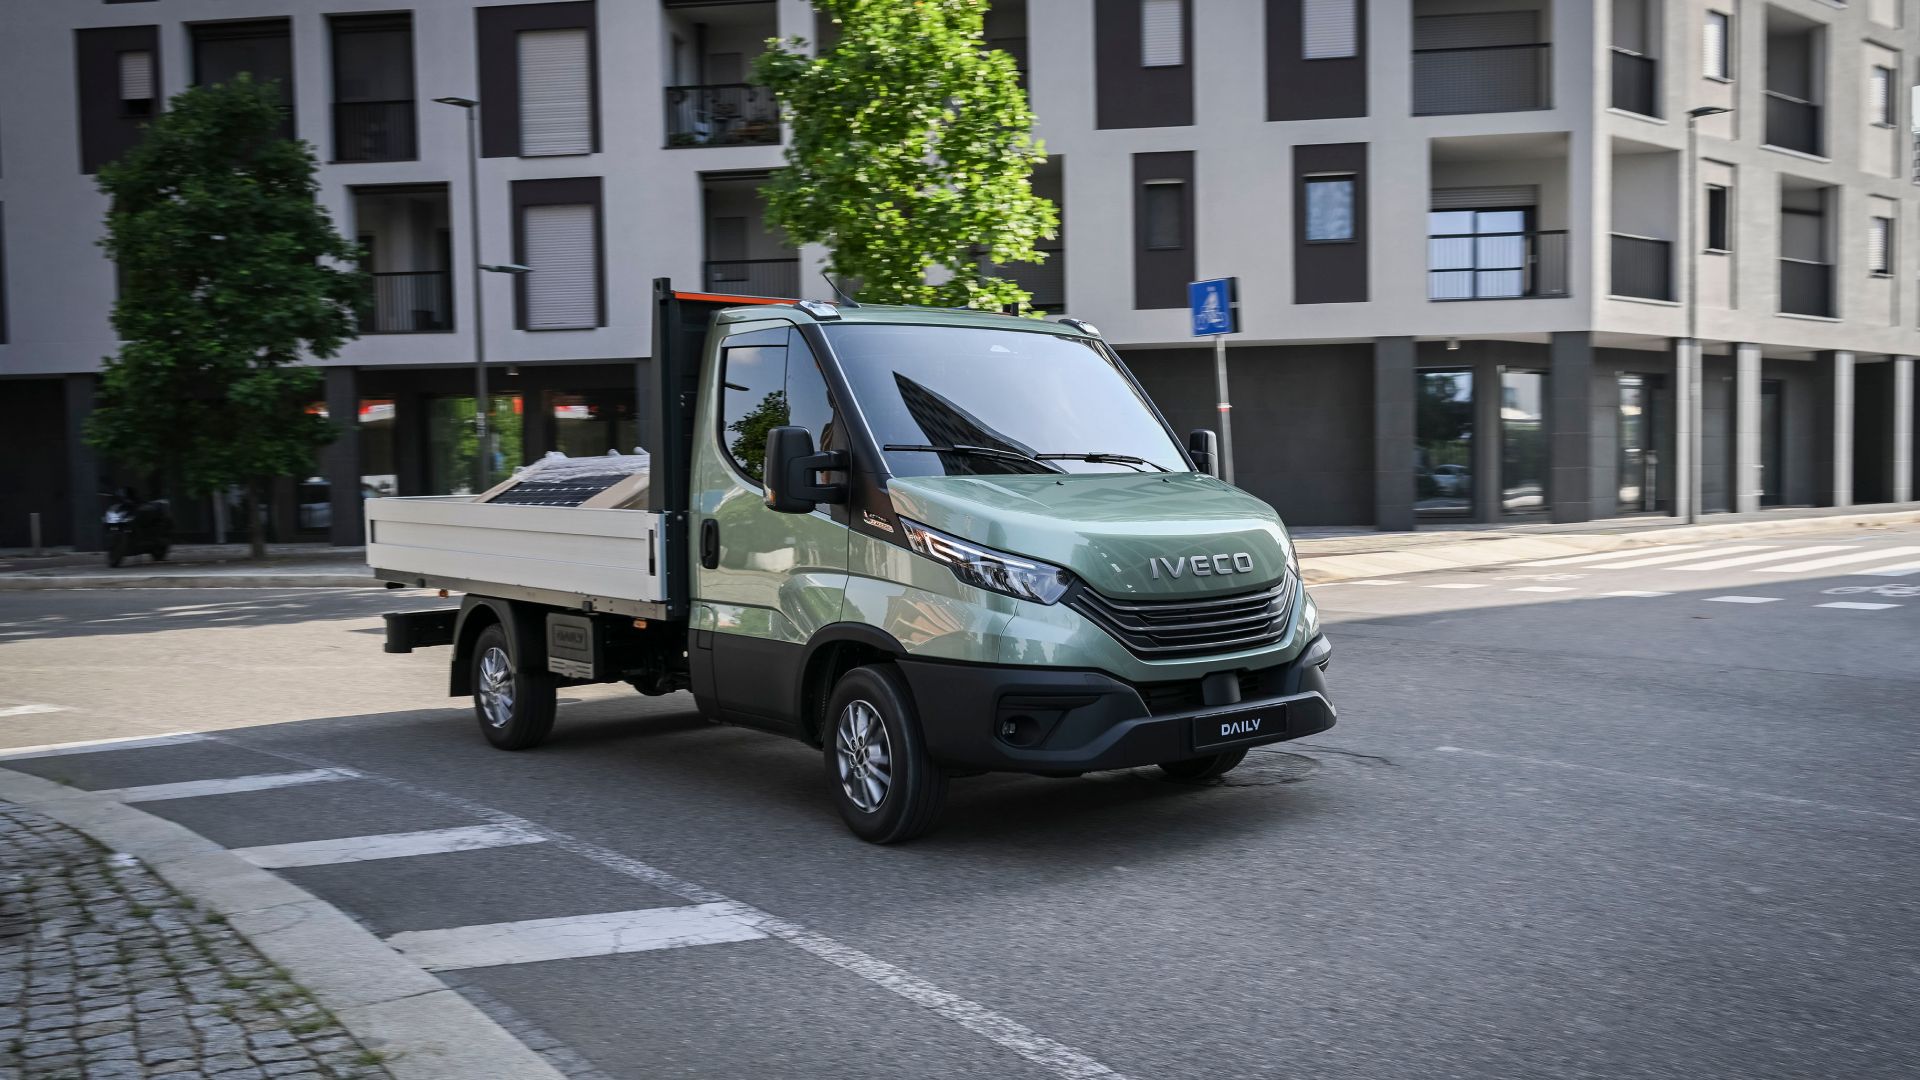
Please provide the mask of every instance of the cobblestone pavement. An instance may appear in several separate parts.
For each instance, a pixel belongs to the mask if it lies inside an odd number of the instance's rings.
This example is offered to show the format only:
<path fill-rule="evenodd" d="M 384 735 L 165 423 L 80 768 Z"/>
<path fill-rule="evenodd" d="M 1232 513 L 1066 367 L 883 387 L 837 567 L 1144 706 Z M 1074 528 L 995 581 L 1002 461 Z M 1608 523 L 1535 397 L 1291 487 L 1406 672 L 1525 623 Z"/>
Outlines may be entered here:
<path fill-rule="evenodd" d="M 389 1072 L 300 988 L 215 916 L 197 910 L 131 856 L 111 853 L 75 831 L 8 803 L 0 802 L 0 1080 L 132 1080 L 149 1077 L 188 1080 L 387 1078 Z"/>

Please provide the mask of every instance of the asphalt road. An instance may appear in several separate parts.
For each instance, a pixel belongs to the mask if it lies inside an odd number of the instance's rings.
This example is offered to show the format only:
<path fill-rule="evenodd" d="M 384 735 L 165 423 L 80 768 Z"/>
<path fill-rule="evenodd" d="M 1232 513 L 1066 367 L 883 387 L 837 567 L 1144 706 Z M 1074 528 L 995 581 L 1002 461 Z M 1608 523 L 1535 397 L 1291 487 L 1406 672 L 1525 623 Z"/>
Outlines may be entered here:
<path fill-rule="evenodd" d="M 88 788 L 119 788 L 344 766 L 365 777 L 143 804 L 234 848 L 487 825 L 539 842 L 281 871 L 399 945 L 497 949 L 538 936 L 520 926 L 441 936 L 444 929 L 723 903 L 755 913 L 761 936 L 619 954 L 458 967 L 443 976 L 581 1077 L 1048 1077 L 1117 1074 L 1129 1077 L 1912 1077 L 1920 1066 L 1920 528 L 1826 533 L 1315 587 L 1334 640 L 1339 726 L 1318 737 L 1259 753 L 1221 783 L 1178 786 L 1147 770 L 1066 780 L 990 776 L 956 782 L 940 831 L 904 848 L 871 848 L 846 835 L 825 795 L 820 757 L 800 744 L 702 722 L 684 696 L 646 700 L 621 687 L 570 691 L 554 741 L 536 753 L 502 754 L 485 747 L 464 704 L 445 698 L 444 651 L 382 655 L 377 612 L 436 599 L 342 590 L 0 593 L 0 747 L 187 731 L 218 732 L 206 741 L 0 763 Z"/>

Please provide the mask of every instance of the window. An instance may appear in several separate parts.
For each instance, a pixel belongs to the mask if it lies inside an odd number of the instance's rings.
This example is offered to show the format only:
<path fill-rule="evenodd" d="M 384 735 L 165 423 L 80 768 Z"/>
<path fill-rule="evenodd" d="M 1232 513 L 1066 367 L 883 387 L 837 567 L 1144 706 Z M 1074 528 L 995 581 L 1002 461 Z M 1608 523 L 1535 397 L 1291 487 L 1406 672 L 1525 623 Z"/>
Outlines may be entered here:
<path fill-rule="evenodd" d="M 1153 180 L 1147 182 L 1144 189 L 1146 225 L 1145 234 L 1145 246 L 1147 250 L 1175 250 L 1185 247 L 1185 184 L 1177 180 Z"/>
<path fill-rule="evenodd" d="M 1731 250 L 1729 228 L 1730 190 L 1726 186 L 1709 184 L 1706 188 L 1705 224 L 1706 228 L 1705 249 L 1714 252 L 1727 252 Z"/>
<path fill-rule="evenodd" d="M 1183 0 L 1140 0 L 1141 30 L 1141 66 L 1146 67 L 1176 67 L 1185 64 L 1184 51 Z"/>
<path fill-rule="evenodd" d="M 590 40 L 586 28 L 523 30 L 517 38 L 520 97 L 520 156 L 548 156 L 591 153 L 593 148 Z"/>
<path fill-rule="evenodd" d="M 754 342 L 725 348 L 722 376 L 723 393 L 720 436 L 723 447 L 735 466 L 754 483 L 764 483 L 764 458 L 767 433 L 774 427 L 789 425 L 804 427 L 814 436 L 816 447 L 830 446 L 832 407 L 826 384 L 813 355 L 798 332 L 763 331 L 743 335 L 743 341 Z"/>
<path fill-rule="evenodd" d="M 1301 11 L 1302 41 L 1302 58 L 1308 60 L 1356 57 L 1358 51 L 1357 0 L 1303 0 Z"/>
<path fill-rule="evenodd" d="M 598 239 L 596 206 L 586 204 L 530 205 L 523 209 L 524 259 L 532 271 L 525 275 L 525 329 L 533 330 L 582 329 L 599 325 Z"/>
<path fill-rule="evenodd" d="M 124 114 L 128 116 L 144 117 L 152 115 L 155 94 L 153 62 L 153 54 L 146 50 L 131 50 L 118 53 L 120 98 Z"/>
<path fill-rule="evenodd" d="M 1893 70 L 1887 67 L 1875 65 L 1870 70 L 1868 113 L 1870 122 L 1878 126 L 1892 127 L 1895 122 L 1892 88 L 1894 75 Z"/>
<path fill-rule="evenodd" d="M 334 160 L 342 162 L 398 161 L 414 159 L 416 148 L 412 28 L 410 15 L 335 16 L 330 19 L 332 36 Z"/>
<path fill-rule="evenodd" d="M 1870 218 L 1868 242 L 1868 261 L 1870 273 L 1878 278 L 1892 276 L 1893 252 L 1893 218 L 1876 216 Z"/>
<path fill-rule="evenodd" d="M 1350 176 L 1336 177 L 1310 177 L 1305 181 L 1306 237 L 1307 242 L 1349 242 L 1355 238 L 1354 196 L 1354 179 Z"/>
<path fill-rule="evenodd" d="M 1530 207 L 1436 210 L 1429 213 L 1429 300 L 1512 298 L 1528 295 Z"/>
<path fill-rule="evenodd" d="M 1707 11 L 1703 31 L 1703 67 L 1706 78 L 1729 81 L 1732 77 L 1730 44 L 1732 40 L 1729 14 L 1717 11 Z"/>

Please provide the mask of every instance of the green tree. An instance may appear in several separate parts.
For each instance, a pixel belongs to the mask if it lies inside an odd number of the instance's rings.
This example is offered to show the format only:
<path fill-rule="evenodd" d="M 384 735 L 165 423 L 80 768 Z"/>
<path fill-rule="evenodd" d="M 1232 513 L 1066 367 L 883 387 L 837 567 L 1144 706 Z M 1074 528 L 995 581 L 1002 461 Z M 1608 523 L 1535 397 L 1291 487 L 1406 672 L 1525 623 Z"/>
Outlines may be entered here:
<path fill-rule="evenodd" d="M 241 75 L 231 83 L 192 88 L 174 98 L 135 148 L 99 173 L 99 187 L 112 200 L 103 247 L 120 270 L 120 291 L 111 316 L 122 348 L 104 361 L 99 402 L 86 437 L 106 455 L 144 471 L 157 472 L 194 495 L 245 486 L 253 556 L 264 557 L 264 533 L 259 511 L 266 482 L 273 476 L 310 473 L 316 451 L 334 436 L 331 423 L 307 409 L 321 394 L 322 371 L 302 361 L 332 357 L 356 332 L 355 306 L 366 296 L 366 278 L 353 264 L 360 252 L 337 233 L 316 198 L 315 161 L 309 145 L 276 134 L 284 115 L 277 90 Z"/>
<path fill-rule="evenodd" d="M 987 0 L 816 0 L 814 7 L 839 26 L 838 40 L 819 57 L 808 57 L 804 40 L 778 43 L 755 62 L 756 77 L 779 95 L 792 131 L 784 167 L 766 187 L 769 217 L 795 241 L 826 244 L 833 273 L 859 281 L 863 300 L 1027 311 L 1031 294 L 1008 279 L 986 276 L 981 265 L 1044 261 L 1035 242 L 1056 235 L 1060 219 L 1052 202 L 1031 192 L 1032 166 L 1045 160 L 1044 148 L 1031 134 L 1033 119 L 1012 56 L 987 47 L 982 33 Z M 937 266 L 952 274 L 943 285 L 927 285 L 927 272 Z"/>

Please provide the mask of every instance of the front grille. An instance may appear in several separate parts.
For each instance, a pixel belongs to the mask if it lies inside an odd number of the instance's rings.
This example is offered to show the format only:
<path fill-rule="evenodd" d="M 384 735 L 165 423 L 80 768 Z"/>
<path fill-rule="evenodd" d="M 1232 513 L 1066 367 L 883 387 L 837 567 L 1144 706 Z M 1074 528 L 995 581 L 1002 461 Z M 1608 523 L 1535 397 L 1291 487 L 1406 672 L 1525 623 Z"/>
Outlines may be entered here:
<path fill-rule="evenodd" d="M 1154 659 L 1245 650 L 1269 645 L 1284 637 L 1292 611 L 1295 579 L 1290 569 L 1280 582 L 1260 590 L 1226 596 L 1161 600 L 1134 599 L 1118 600 L 1099 594 L 1082 583 L 1076 585 L 1065 601 L 1069 607 L 1102 627 L 1137 656 Z"/>

